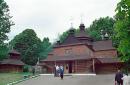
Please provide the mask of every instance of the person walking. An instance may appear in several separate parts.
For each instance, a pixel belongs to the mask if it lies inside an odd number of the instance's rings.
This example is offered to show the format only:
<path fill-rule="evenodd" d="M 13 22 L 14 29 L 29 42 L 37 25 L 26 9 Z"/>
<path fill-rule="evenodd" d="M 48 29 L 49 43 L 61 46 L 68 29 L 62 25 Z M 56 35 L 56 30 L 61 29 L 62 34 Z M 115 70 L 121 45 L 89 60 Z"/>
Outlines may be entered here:
<path fill-rule="evenodd" d="M 56 77 L 59 77 L 59 72 L 60 74 L 59 69 L 60 71 L 58 64 L 56 67 Z"/>
<path fill-rule="evenodd" d="M 60 67 L 60 76 L 63 81 L 64 72 L 64 69 L 62 65 Z"/>
<path fill-rule="evenodd" d="M 123 78 L 122 76 L 123 84 L 124 85 L 130 85 L 129 83 L 129 79 L 128 74 L 124 74 Z"/>
<path fill-rule="evenodd" d="M 123 74 L 119 69 L 115 76 L 115 85 L 123 85 L 123 79 L 122 81 L 123 75 Z"/>

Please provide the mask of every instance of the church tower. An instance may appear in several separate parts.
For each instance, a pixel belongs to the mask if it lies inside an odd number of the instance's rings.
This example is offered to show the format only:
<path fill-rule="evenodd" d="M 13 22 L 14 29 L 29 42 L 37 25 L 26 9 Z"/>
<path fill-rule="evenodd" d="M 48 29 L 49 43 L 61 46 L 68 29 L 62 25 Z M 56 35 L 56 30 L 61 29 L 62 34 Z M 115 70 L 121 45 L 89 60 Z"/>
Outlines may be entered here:
<path fill-rule="evenodd" d="M 93 40 L 88 34 L 85 29 L 85 26 L 82 22 L 79 27 L 80 31 L 79 29 L 79 33 L 76 34 L 76 37 L 83 43 L 87 43 L 85 44 L 91 45 L 91 43 Z"/>

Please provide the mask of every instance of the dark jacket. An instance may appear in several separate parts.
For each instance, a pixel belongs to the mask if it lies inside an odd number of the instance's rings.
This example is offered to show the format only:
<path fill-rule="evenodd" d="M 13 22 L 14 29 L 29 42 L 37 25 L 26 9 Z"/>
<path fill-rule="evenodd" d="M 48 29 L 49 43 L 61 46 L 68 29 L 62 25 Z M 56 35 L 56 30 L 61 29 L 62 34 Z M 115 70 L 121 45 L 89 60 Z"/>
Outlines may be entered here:
<path fill-rule="evenodd" d="M 116 73 L 115 77 L 115 81 L 120 82 L 122 82 L 122 79 L 121 78 L 123 77 L 123 73 L 121 72 L 117 72 L 119 73 Z"/>
<path fill-rule="evenodd" d="M 64 68 L 63 67 L 61 68 L 60 66 L 60 74 L 63 75 L 64 73 Z"/>

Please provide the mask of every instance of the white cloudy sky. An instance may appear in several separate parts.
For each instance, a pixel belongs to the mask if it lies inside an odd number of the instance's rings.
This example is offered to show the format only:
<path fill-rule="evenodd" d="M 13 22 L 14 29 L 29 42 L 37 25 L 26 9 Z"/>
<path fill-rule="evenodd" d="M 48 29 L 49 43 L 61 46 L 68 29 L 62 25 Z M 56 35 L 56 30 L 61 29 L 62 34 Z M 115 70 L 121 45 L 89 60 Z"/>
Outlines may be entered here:
<path fill-rule="evenodd" d="M 12 26 L 11 32 L 9 34 L 9 38 L 10 40 L 14 38 L 13 37 L 21 32 L 27 28 L 29 28 L 34 29 L 40 39 L 42 39 L 45 37 L 49 37 L 51 41 L 53 41 L 57 38 L 58 34 L 62 34 L 64 31 L 69 29 L 70 27 L 71 19 L 73 19 L 73 27 L 78 28 L 79 24 L 80 24 L 81 20 L 80 16 L 83 15 L 83 21 L 87 28 L 90 24 L 91 24 L 93 20 L 97 19 L 100 17 L 104 17 L 108 16 L 112 17 L 115 15 L 115 11 L 116 5 L 119 1 L 120 0 L 5 0 L 9 6 L 10 8 L 10 15 L 14 17 L 12 19 L 16 25 Z"/>

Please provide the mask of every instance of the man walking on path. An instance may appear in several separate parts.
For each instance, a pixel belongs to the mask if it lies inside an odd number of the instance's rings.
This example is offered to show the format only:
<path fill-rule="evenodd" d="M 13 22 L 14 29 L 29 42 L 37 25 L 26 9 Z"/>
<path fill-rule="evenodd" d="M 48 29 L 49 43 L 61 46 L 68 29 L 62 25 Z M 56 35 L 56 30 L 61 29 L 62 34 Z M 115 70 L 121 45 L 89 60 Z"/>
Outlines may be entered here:
<path fill-rule="evenodd" d="M 115 76 L 115 84 L 118 85 L 123 85 L 123 79 L 122 81 L 123 75 L 123 74 L 119 69 Z"/>

